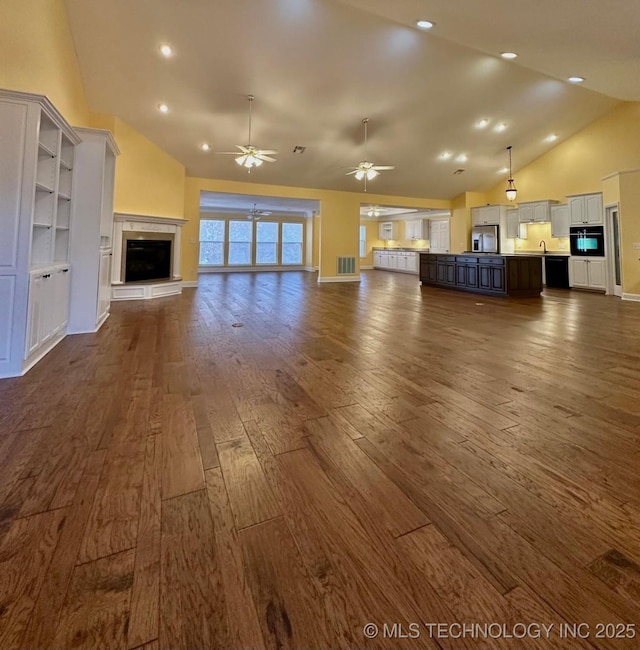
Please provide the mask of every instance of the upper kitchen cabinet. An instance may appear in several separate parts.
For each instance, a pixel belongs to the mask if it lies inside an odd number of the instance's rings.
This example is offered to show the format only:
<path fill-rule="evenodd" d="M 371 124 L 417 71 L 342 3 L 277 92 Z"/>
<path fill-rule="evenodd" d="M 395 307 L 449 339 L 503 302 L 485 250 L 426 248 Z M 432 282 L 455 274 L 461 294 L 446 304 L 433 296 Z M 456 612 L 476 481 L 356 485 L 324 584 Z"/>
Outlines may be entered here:
<path fill-rule="evenodd" d="M 81 139 L 46 97 L 22 92 L 0 91 L 0 216 L 2 227 L 0 238 L 0 377 L 20 376 L 32 366 L 65 336 L 69 299 L 68 285 L 73 271 L 69 266 L 70 236 L 73 226 L 73 205 L 75 162 L 75 148 Z"/>
<path fill-rule="evenodd" d="M 568 196 L 568 202 L 570 221 L 570 225 L 597 224 L 603 224 L 604 220 L 603 201 L 601 193 L 589 193 L 591 194 L 576 195 Z"/>
<path fill-rule="evenodd" d="M 570 235 L 569 229 L 570 225 L 569 212 L 569 208 L 567 204 L 559 204 L 557 205 L 551 206 L 551 236 L 554 238 L 568 238 Z"/>
<path fill-rule="evenodd" d="M 398 227 L 399 223 L 391 221 L 389 222 L 383 222 L 379 223 L 379 239 L 387 241 L 388 240 L 398 240 Z"/>
<path fill-rule="evenodd" d="M 519 214 L 519 219 L 521 223 L 543 223 L 551 221 L 551 206 L 558 203 L 558 201 L 544 200 L 545 201 L 526 202 L 518 204 Z"/>
<path fill-rule="evenodd" d="M 506 237 L 512 239 L 527 239 L 527 225 L 524 223 L 520 223 L 519 218 L 519 209 L 508 209 L 506 222 L 507 224 L 507 232 Z"/>
<path fill-rule="evenodd" d="M 500 225 L 502 216 L 503 218 L 506 214 L 507 207 L 502 205 L 489 205 L 485 206 L 471 208 L 472 226 L 495 225 Z"/>
<path fill-rule="evenodd" d="M 427 220 L 421 220 L 405 221 L 405 240 L 424 240 L 429 238 L 429 225 Z"/>

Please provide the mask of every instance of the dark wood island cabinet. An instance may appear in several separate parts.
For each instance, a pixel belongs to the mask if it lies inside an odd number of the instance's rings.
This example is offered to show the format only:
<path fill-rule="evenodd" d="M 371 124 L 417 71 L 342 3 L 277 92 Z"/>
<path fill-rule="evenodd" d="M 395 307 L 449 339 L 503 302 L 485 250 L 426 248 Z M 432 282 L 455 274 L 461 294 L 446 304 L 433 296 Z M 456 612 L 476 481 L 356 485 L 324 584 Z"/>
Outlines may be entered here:
<path fill-rule="evenodd" d="M 422 284 L 498 296 L 533 297 L 539 296 L 542 290 L 542 258 L 538 256 L 527 256 L 488 254 L 429 254 L 421 253 L 420 258 L 420 279 Z"/>

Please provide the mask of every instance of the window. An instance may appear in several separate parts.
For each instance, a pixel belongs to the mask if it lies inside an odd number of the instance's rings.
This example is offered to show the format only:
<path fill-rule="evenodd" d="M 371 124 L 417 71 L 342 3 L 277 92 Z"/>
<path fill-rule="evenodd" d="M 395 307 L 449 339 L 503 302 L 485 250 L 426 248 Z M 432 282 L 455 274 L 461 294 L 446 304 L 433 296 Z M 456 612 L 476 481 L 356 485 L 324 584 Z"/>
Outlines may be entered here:
<path fill-rule="evenodd" d="M 229 221 L 229 252 L 228 261 L 229 265 L 252 265 L 252 257 L 253 223 L 245 219 L 244 221 Z"/>
<path fill-rule="evenodd" d="M 282 227 L 282 265 L 302 265 L 303 230 L 303 224 L 299 223 L 293 223 L 283 222 Z"/>
<path fill-rule="evenodd" d="M 256 224 L 256 264 L 277 264 L 278 260 L 278 244 L 279 238 L 278 234 L 279 226 L 278 222 L 268 222 L 258 221 Z"/>
<path fill-rule="evenodd" d="M 200 223 L 200 252 L 199 265 L 224 265 L 224 260 L 225 220 L 217 220 L 203 219 Z"/>
<path fill-rule="evenodd" d="M 360 258 L 366 257 L 366 228 L 365 224 L 360 226 L 359 249 L 359 254 Z"/>

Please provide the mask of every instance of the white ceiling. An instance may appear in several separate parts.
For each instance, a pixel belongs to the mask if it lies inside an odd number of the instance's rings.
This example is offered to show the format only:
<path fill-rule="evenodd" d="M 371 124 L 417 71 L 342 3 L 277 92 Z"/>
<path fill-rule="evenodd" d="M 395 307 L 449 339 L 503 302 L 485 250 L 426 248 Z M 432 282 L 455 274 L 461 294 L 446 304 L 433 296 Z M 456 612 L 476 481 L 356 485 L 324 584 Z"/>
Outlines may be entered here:
<path fill-rule="evenodd" d="M 178 3 L 173 0 L 65 0 L 91 110 L 118 115 L 181 162 L 191 176 L 339 190 L 363 190 L 363 185 L 345 172 L 364 158 L 362 117 L 370 117 L 368 158 L 377 163 L 397 166 L 369 183 L 370 192 L 403 196 L 451 198 L 463 192 L 488 189 L 507 176 L 497 171 L 507 163 L 506 146 L 513 145 L 514 171 L 553 147 L 544 137 L 555 132 L 562 141 L 614 107 L 621 97 L 638 93 L 637 74 L 627 79 L 636 65 L 638 43 L 629 37 L 632 23 L 638 25 L 638 0 L 609 0 L 600 23 L 594 19 L 604 12 L 601 0 L 539 0 L 530 3 L 501 0 L 430 0 L 428 17 L 438 23 L 430 33 L 412 27 L 424 0 L 200 0 Z M 277 163 L 266 163 L 249 175 L 229 157 L 200 151 L 199 144 L 209 142 L 214 151 L 231 151 L 235 144 L 247 144 L 248 93 L 255 94 L 252 145 L 278 150 Z M 516 63 L 501 60 L 496 53 L 511 48 L 522 54 Z M 583 87 L 572 86 L 563 80 L 567 73 L 588 77 Z M 172 59 L 163 59 L 157 51 L 165 41 L 176 49 Z M 438 158 L 443 151 L 469 156 L 465 163 Z M 171 111 L 164 116 L 156 110 L 159 102 L 167 102 Z M 491 121 L 485 130 L 474 127 L 482 117 Z M 619 69 L 625 94 L 615 87 Z M 509 125 L 502 134 L 493 129 L 502 121 Z M 295 145 L 307 146 L 304 154 L 293 154 Z M 621 15 L 617 26 L 611 14 Z M 629 55 L 622 62 L 621 48 Z"/>
<path fill-rule="evenodd" d="M 200 203 L 201 210 L 207 212 L 236 213 L 247 213 L 254 208 L 261 211 L 270 211 L 275 214 L 298 216 L 311 216 L 320 210 L 320 202 L 315 200 L 295 199 L 288 198 L 215 192 L 201 192 Z"/>

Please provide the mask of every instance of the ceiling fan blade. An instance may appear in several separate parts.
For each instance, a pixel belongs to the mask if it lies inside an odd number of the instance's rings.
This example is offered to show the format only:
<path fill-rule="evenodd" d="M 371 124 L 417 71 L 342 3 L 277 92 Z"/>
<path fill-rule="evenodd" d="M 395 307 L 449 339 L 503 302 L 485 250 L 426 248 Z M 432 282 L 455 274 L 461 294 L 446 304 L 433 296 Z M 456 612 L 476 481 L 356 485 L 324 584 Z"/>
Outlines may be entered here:
<path fill-rule="evenodd" d="M 277 160 L 271 157 L 261 154 L 256 154 L 258 155 L 254 156 L 260 160 L 270 162 L 274 162 Z"/>
<path fill-rule="evenodd" d="M 236 151 L 237 152 L 215 152 L 216 154 L 227 155 L 232 155 L 236 156 L 240 155 L 240 153 Z"/>
<path fill-rule="evenodd" d="M 278 154 L 278 151 L 276 150 L 262 150 L 261 149 L 257 150 L 257 152 L 258 155 L 262 155 L 266 154 L 268 155 L 275 154 L 273 155 Z"/>
<path fill-rule="evenodd" d="M 242 153 L 246 154 L 250 153 L 251 147 L 249 146 L 244 146 L 236 144 L 235 146 L 242 151 Z"/>
<path fill-rule="evenodd" d="M 396 169 L 395 168 L 395 166 L 381 165 L 375 165 L 371 168 L 377 171 L 390 170 Z"/>
<path fill-rule="evenodd" d="M 346 173 L 345 175 L 350 175 L 355 174 L 360 170 L 356 168 L 352 171 Z"/>
<path fill-rule="evenodd" d="M 270 211 L 260 211 L 258 214 L 261 216 L 268 216 L 272 214 Z"/>

